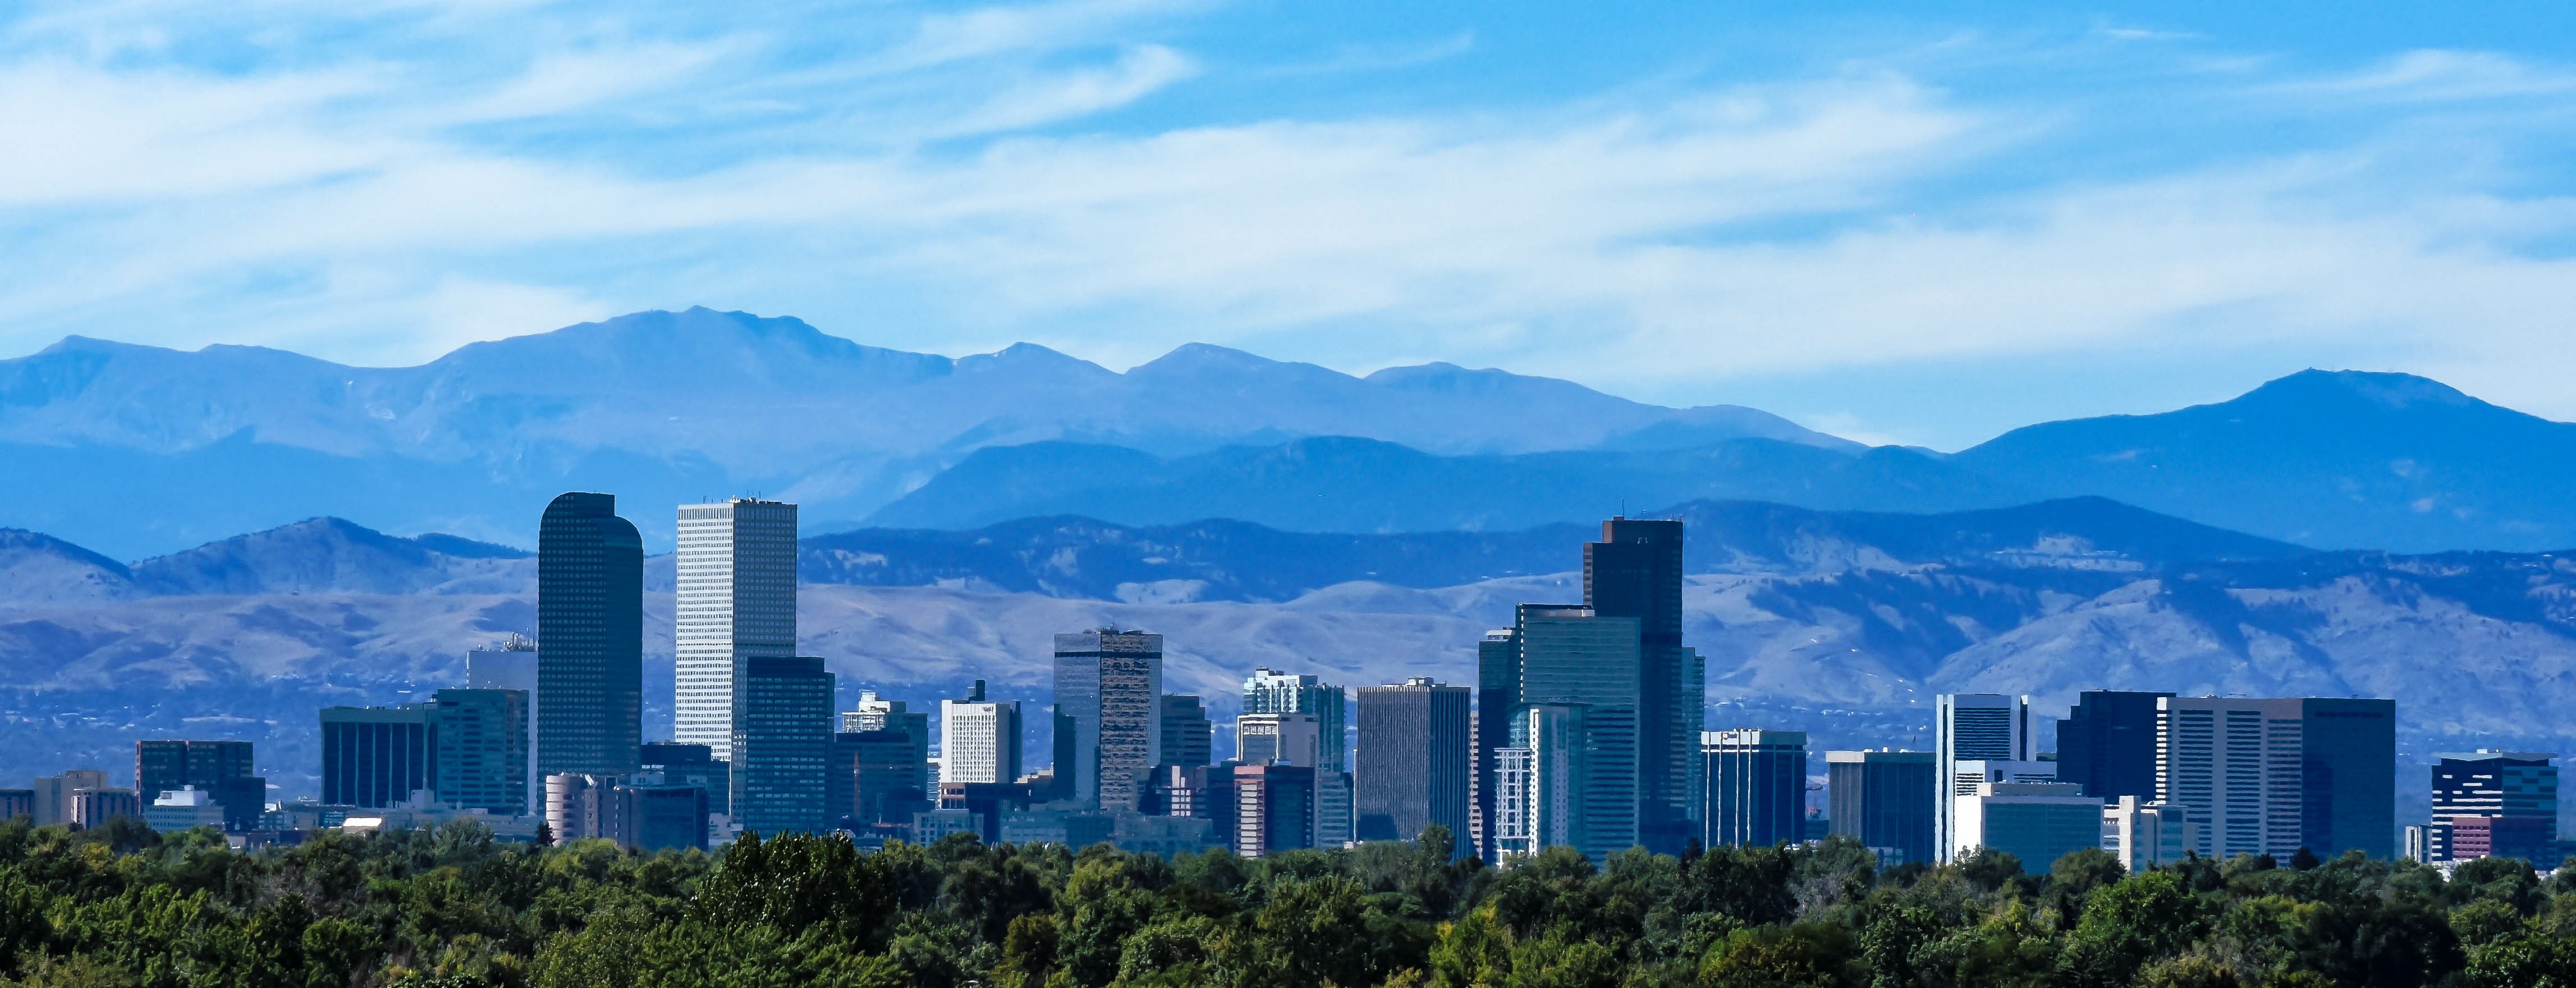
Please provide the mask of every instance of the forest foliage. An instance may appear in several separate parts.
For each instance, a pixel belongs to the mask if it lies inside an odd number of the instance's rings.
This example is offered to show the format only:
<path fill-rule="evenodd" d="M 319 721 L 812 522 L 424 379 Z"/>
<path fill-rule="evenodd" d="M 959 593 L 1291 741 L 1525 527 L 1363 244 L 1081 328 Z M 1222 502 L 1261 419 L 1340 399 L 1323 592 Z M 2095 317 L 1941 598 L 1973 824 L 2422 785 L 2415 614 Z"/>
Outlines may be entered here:
<path fill-rule="evenodd" d="M 1416 841 L 1245 860 L 1220 852 L 1166 859 L 1100 847 L 986 846 L 965 835 L 865 854 L 835 837 L 747 839 L 720 853 L 631 854 L 599 840 L 552 847 L 503 844 L 472 824 L 374 835 L 322 834 L 299 846 L 238 853 L 209 831 L 159 835 L 123 819 L 87 832 L 20 822 L 0 825 L 0 984 L 38 986 L 295 986 L 299 988 L 566 988 L 604 986 L 1097 988 L 1119 986 L 1607 988 L 1700 985 L 1753 988 L 2462 986 L 2468 988 L 2576 988 L 2576 885 L 2507 859 L 2469 862 L 2455 872 L 2360 857 L 2203 860 L 2131 876 L 2099 851 L 2076 852 L 2034 875 L 2006 855 L 1983 855 L 1956 866 L 1877 868 L 1866 850 L 1839 840 L 1808 848 L 1724 848 L 1677 858 L 1630 851 L 1600 868 L 1561 848 L 1503 870 L 1451 858 L 1451 836 L 1435 827 Z"/>

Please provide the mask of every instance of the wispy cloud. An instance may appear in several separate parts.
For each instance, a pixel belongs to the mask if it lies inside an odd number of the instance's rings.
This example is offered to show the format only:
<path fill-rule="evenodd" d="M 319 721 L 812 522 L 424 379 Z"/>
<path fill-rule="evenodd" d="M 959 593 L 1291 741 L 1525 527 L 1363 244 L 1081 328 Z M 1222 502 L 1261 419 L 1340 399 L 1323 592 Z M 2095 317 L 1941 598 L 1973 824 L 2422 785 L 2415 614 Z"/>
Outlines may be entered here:
<path fill-rule="evenodd" d="M 1481 43 L 1473 32 L 1345 46 L 1315 74 L 1265 70 L 1192 33 L 1231 11 L 1199 4 L 1069 0 L 929 13 L 906 7 L 828 10 L 829 24 L 740 26 L 676 10 L 336 8 L 303 19 L 235 9 L 125 7 L 120 29 L 93 15 L 48 11 L 15 24 L 0 49 L 0 129 L 32 137 L 0 160 L 0 347 L 25 351 L 69 331 L 173 343 L 271 342 L 365 363 L 423 360 L 456 344 L 654 305 L 716 304 L 798 314 L 879 342 L 963 350 L 1032 337 L 1115 365 L 1200 338 L 1358 369 L 1424 353 L 1668 395 L 1760 374 L 2147 345 L 2208 348 L 2368 338 L 2510 401 L 2576 372 L 2563 317 L 2576 269 L 2543 246 L 2576 237 L 2576 205 L 2525 173 L 2513 189 L 2387 151 L 2383 134 L 2464 101 L 2576 93 L 2561 68 L 2485 52 L 2403 52 L 2342 75 L 2290 77 L 2253 53 L 2238 72 L 2194 77 L 2201 104 L 2165 90 L 2059 101 L 2053 87 L 1994 95 L 1899 60 L 1843 60 L 1746 79 L 1640 65 L 1635 82 L 1471 99 L 1329 102 L 1333 75 L 1440 62 Z M 2283 93 L 2261 112 L 2354 107 L 2329 138 L 2182 152 L 2158 144 Z M 2108 48 L 2176 63 L 2239 55 L 2090 41 L 2051 72 Z M 2168 130 L 2142 137 L 2114 132 L 2160 113 Z"/>

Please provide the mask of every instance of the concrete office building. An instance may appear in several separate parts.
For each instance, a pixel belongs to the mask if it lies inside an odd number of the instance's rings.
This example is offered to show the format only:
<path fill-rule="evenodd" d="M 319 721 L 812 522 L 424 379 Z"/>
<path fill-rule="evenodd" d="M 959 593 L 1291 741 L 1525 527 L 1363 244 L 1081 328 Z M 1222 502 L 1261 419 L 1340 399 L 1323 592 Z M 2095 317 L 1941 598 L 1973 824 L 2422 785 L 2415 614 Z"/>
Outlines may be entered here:
<path fill-rule="evenodd" d="M 497 649 L 477 647 L 466 656 L 467 688 L 481 690 L 515 690 L 526 694 L 527 719 L 523 729 L 528 757 L 523 773 L 528 782 L 525 803 L 532 813 L 543 808 L 543 780 L 539 770 L 535 750 L 538 727 L 537 701 L 539 693 L 538 657 L 535 642 L 511 633 Z"/>
<path fill-rule="evenodd" d="M 2102 810 L 2101 847 L 2118 858 L 2126 871 L 2136 873 L 2177 862 L 2196 846 L 2191 824 L 2177 810 L 2134 796 L 2122 796 L 2104 804 Z"/>
<path fill-rule="evenodd" d="M 1616 517 L 1602 522 L 1602 539 L 1584 546 L 1585 605 L 1602 618 L 1635 618 L 1639 637 L 1639 693 L 1636 699 L 1638 841 L 1658 853 L 1679 854 L 1690 839 L 1701 836 L 1704 779 L 1699 744 L 1704 718 L 1705 675 L 1703 658 L 1683 644 L 1684 523 L 1680 521 Z"/>
<path fill-rule="evenodd" d="M 1702 842 L 1709 849 L 1728 845 L 1765 847 L 1802 841 L 1808 761 L 1807 734 L 1795 731 L 1740 729 L 1704 732 L 1700 738 L 1707 794 Z"/>
<path fill-rule="evenodd" d="M 1348 696 L 1342 687 L 1321 682 L 1317 676 L 1286 673 L 1260 667 L 1243 683 L 1242 712 L 1246 714 L 1291 713 L 1311 714 L 1317 719 L 1320 741 L 1318 767 L 1332 771 L 1347 771 L 1348 724 Z M 1253 760 L 1239 755 L 1239 759 L 1248 762 Z"/>
<path fill-rule="evenodd" d="M 1104 808 L 1132 810 L 1140 806 L 1151 771 L 1160 761 L 1163 636 L 1113 627 L 1055 636 L 1054 687 L 1057 716 L 1058 784 L 1070 776 L 1069 797 Z"/>
<path fill-rule="evenodd" d="M 821 833 L 827 828 L 827 765 L 832 747 L 832 711 L 836 680 L 820 658 L 746 658 L 731 748 L 732 822 L 741 829 L 767 835 L 789 832 Z"/>
<path fill-rule="evenodd" d="M 433 774 L 438 802 L 461 808 L 478 808 L 499 816 L 530 815 L 528 776 L 527 693 L 508 689 L 443 689 L 436 692 L 431 706 L 434 746 Z"/>
<path fill-rule="evenodd" d="M 69 822 L 75 827 L 84 828 L 98 827 L 117 817 L 142 818 L 144 804 L 132 789 L 80 789 L 70 795 Z"/>
<path fill-rule="evenodd" d="M 1956 763 L 1964 761 L 2032 761 L 2029 698 L 1994 694 L 1943 694 L 1936 697 L 1936 770 L 1939 774 L 1937 791 L 1944 794 L 1934 809 L 1934 851 L 1940 862 L 1949 862 L 1956 847 L 1955 803 L 1949 796 L 1961 791 Z"/>
<path fill-rule="evenodd" d="M 1322 769 L 1325 748 L 1323 728 L 1316 714 L 1301 712 L 1245 713 L 1237 718 L 1238 761 L 1244 764 L 1279 763 Z"/>
<path fill-rule="evenodd" d="M 987 699 L 985 681 L 976 679 L 965 700 L 941 700 L 941 753 L 938 776 L 939 783 L 1012 783 L 1022 774 L 1022 727 L 1020 702 Z"/>
<path fill-rule="evenodd" d="M 2196 852 L 2209 858 L 2264 853 L 2286 861 L 2302 846 L 2327 859 L 2353 849 L 2380 858 L 2394 855 L 2394 701 L 2338 698 L 2276 699 L 2177 697 L 2160 700 L 2158 799 L 2183 813 L 2195 829 Z"/>
<path fill-rule="evenodd" d="M 2174 696 L 2170 693 L 2118 691 L 2085 691 L 2080 694 L 2068 717 L 2058 720 L 2058 780 L 2080 786 L 2085 794 L 2110 802 L 2129 795 L 2151 803 L 2156 791 L 2157 701 Z"/>
<path fill-rule="evenodd" d="M 320 710 L 322 803 L 330 805 L 381 809 L 436 793 L 434 710 L 431 704 L 412 704 L 394 708 L 360 707 L 331 707 Z"/>
<path fill-rule="evenodd" d="M 1357 740 L 1355 757 L 1354 838 L 1358 840 L 1412 840 L 1434 822 L 1450 831 L 1457 854 L 1474 853 L 1468 843 L 1471 721 L 1469 688 L 1439 684 L 1428 678 L 1412 678 L 1401 684 L 1360 688 L 1357 692 Z"/>
<path fill-rule="evenodd" d="M 1164 694 L 1160 699 L 1162 710 L 1160 720 L 1161 743 L 1158 765 L 1203 766 L 1212 762 L 1213 725 L 1200 696 Z"/>
<path fill-rule="evenodd" d="M 1284 851 L 1316 847 L 1314 824 L 1317 768 L 1274 763 L 1236 766 L 1232 773 L 1236 812 L 1236 826 L 1231 843 L 1237 855 L 1246 858 L 1270 857 Z"/>
<path fill-rule="evenodd" d="M 1586 800 L 1596 792 L 1590 778 L 1591 754 L 1587 710 L 1577 705 L 1523 705 L 1509 724 L 1505 747 L 1498 749 L 1496 847 L 1501 859 L 1532 854 L 1551 846 L 1570 846 L 1588 854 L 1604 845 L 1588 833 L 1596 818 Z"/>
<path fill-rule="evenodd" d="M 2523 859 L 2544 870 L 2556 867 L 2563 858 L 2558 849 L 2558 772 L 2553 753 L 2484 750 L 2439 754 L 2431 775 L 2431 824 L 2426 830 L 2425 858 L 2438 862 L 2459 861 L 2491 856 Z"/>
<path fill-rule="evenodd" d="M 164 793 L 191 787 L 205 794 L 204 799 L 224 809 L 223 825 L 230 830 L 255 830 L 267 800 L 267 779 L 254 774 L 252 742 L 233 740 L 147 740 L 136 742 L 137 796 L 149 802 Z"/>
<path fill-rule="evenodd" d="M 72 823 L 75 800 L 81 792 L 110 789 L 106 772 L 94 769 L 73 769 L 56 776 L 38 777 L 33 780 L 31 817 L 33 824 L 40 827 Z"/>
<path fill-rule="evenodd" d="M 539 532 L 537 746 L 540 773 L 628 774 L 637 770 L 641 730 L 642 547 L 635 526 L 616 515 L 614 495 L 577 492 L 557 496 L 544 513 Z"/>
<path fill-rule="evenodd" d="M 1934 860 L 1935 804 L 1943 801 L 1938 795 L 1940 778 L 1934 753 L 1883 750 L 1827 751 L 1830 833 L 1851 838 L 1876 851 L 1883 867 L 1909 862 L 1928 863 Z"/>
<path fill-rule="evenodd" d="M 226 826 L 226 808 L 213 798 L 213 794 L 190 785 L 183 785 L 180 789 L 162 791 L 149 803 L 142 807 L 141 816 L 145 823 L 158 833 L 173 834 L 201 827 L 214 827 L 220 829 L 235 829 Z"/>
<path fill-rule="evenodd" d="M 749 658 L 793 658 L 796 654 L 796 622 L 798 506 L 743 497 L 721 502 L 678 506 L 674 627 L 675 660 L 674 741 L 725 750 L 735 727 L 736 678 Z"/>
<path fill-rule="evenodd" d="M 2101 848 L 2104 802 L 2082 794 L 2080 786 L 2060 783 L 1980 782 L 1971 792 L 1953 797 L 1956 845 L 1950 851 L 1956 861 L 1982 849 L 2015 855 L 2027 873 L 2044 875 L 2058 858 L 2078 850 Z"/>

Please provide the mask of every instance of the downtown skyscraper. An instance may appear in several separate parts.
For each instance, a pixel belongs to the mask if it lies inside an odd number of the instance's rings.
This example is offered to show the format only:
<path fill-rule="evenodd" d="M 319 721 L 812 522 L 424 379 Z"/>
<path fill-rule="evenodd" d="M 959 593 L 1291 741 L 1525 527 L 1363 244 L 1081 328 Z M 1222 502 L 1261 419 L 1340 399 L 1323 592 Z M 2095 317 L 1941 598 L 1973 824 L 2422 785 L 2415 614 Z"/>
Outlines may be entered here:
<path fill-rule="evenodd" d="M 1163 635 L 1110 627 L 1054 636 L 1054 685 L 1057 762 L 1054 767 L 1059 786 L 1070 779 L 1069 796 L 1108 809 L 1137 809 L 1160 756 L 1160 721 L 1163 669 Z"/>
<path fill-rule="evenodd" d="M 1700 836 L 1704 764 L 1700 752 L 1705 684 L 1704 662 L 1696 652 L 1683 645 L 1684 522 L 1616 517 L 1602 522 L 1602 539 L 1584 548 L 1585 605 L 1601 618 L 1635 618 L 1640 642 L 1636 721 L 1639 842 L 1657 853 L 1679 854 L 1690 839 Z"/>
<path fill-rule="evenodd" d="M 737 497 L 721 503 L 682 505 L 677 510 L 674 739 L 679 743 L 707 744 L 718 758 L 730 758 L 743 671 L 750 658 L 794 658 L 796 641 L 797 505 Z"/>
<path fill-rule="evenodd" d="M 641 731 L 642 546 L 636 527 L 616 514 L 613 494 L 573 492 L 555 497 L 543 514 L 540 527 L 538 571 L 538 631 L 537 761 L 539 774 L 571 773 L 620 776 L 637 771 Z"/>

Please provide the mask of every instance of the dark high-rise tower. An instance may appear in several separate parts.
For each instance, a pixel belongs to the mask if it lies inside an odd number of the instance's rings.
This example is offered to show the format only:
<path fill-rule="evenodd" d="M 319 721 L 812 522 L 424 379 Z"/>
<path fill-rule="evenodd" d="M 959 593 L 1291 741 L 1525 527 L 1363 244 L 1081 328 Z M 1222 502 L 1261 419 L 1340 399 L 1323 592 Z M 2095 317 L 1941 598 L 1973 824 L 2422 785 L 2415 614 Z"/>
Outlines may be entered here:
<path fill-rule="evenodd" d="M 2058 721 L 2058 780 L 2082 786 L 2084 795 L 2114 802 L 2121 796 L 2135 796 L 2143 803 L 2156 799 L 2157 701 L 2176 694 L 2155 692 L 2087 691 L 2080 693 L 2068 717 Z"/>
<path fill-rule="evenodd" d="M 1416 678 L 1402 684 L 1358 689 L 1356 779 L 1356 835 L 1359 840 L 1412 840 L 1430 823 L 1439 823 L 1451 832 L 1454 852 L 1463 855 L 1471 851 L 1464 842 L 1467 831 L 1469 782 L 1469 689 Z"/>
<path fill-rule="evenodd" d="M 1488 863 L 1501 861 L 1496 841 L 1498 766 L 1495 751 L 1510 746 L 1509 735 L 1514 712 L 1520 705 L 1519 643 L 1514 627 L 1488 631 L 1478 647 L 1478 678 L 1474 732 L 1474 844 L 1477 854 Z"/>
<path fill-rule="evenodd" d="M 1585 603 L 1597 616 L 1636 618 L 1639 624 L 1642 692 L 1637 709 L 1639 820 L 1639 842 L 1660 853 L 1679 853 L 1698 828 L 1701 760 L 1697 757 L 1705 686 L 1701 657 L 1682 645 L 1683 521 L 1614 518 L 1603 523 L 1602 541 L 1586 545 L 1584 557 Z"/>
<path fill-rule="evenodd" d="M 540 774 L 626 775 L 638 770 L 641 705 L 642 549 L 635 526 L 616 515 L 614 495 L 576 492 L 557 496 L 542 516 L 539 545 L 537 755 Z"/>

